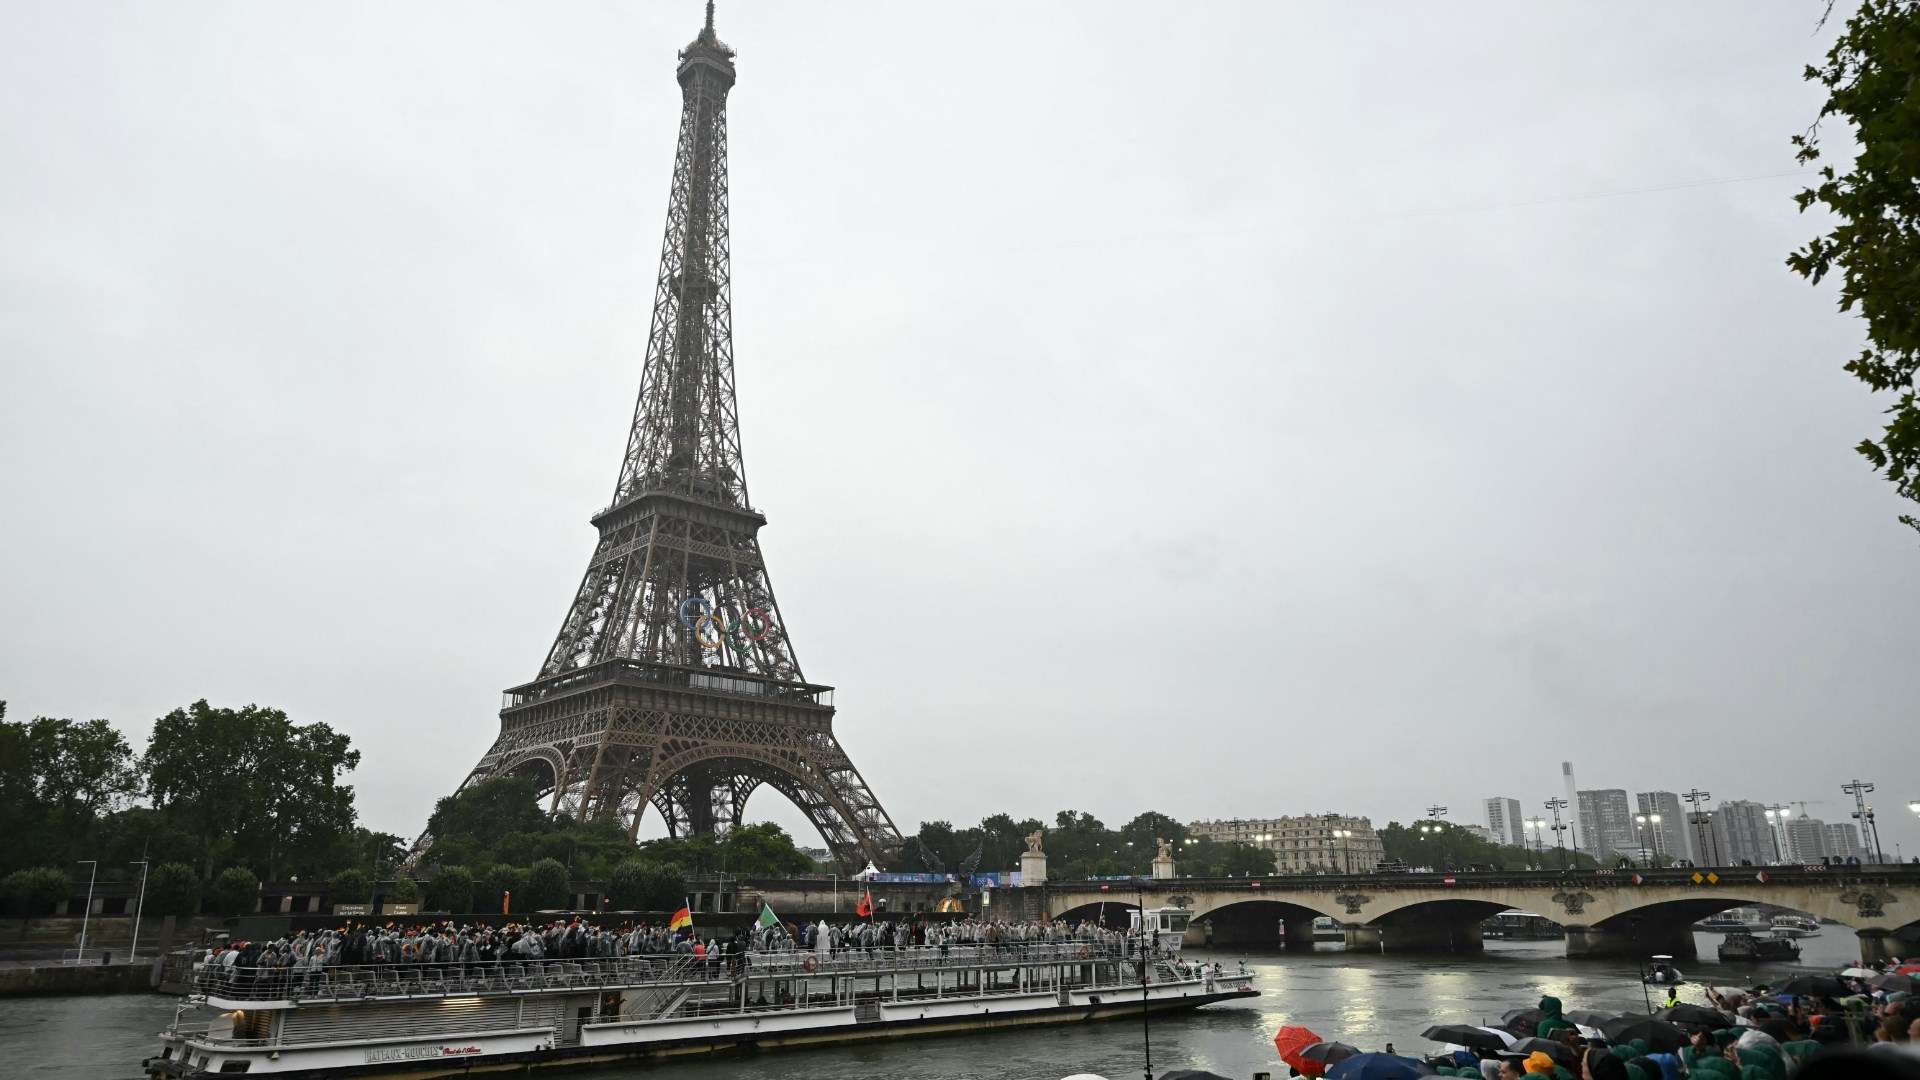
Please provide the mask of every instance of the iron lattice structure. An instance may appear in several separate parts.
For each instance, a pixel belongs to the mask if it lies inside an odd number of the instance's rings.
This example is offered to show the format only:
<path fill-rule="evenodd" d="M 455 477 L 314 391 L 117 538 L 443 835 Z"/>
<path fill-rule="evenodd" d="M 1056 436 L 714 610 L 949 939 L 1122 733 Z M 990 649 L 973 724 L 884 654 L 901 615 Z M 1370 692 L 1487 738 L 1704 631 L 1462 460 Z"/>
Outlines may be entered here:
<path fill-rule="evenodd" d="M 834 735 L 831 687 L 806 682 L 773 593 L 757 536 L 766 520 L 749 501 L 737 419 L 731 323 L 726 98 L 735 81 L 734 52 L 715 36 L 711 2 L 705 28 L 678 57 L 683 108 L 642 383 L 612 503 L 593 517 L 599 542 L 537 679 L 507 691 L 498 738 L 462 786 L 507 773 L 536 776 L 551 811 L 583 819 L 617 817 L 635 836 L 646 807 L 656 807 L 674 836 L 722 832 L 738 824 L 749 795 L 764 783 L 803 809 L 842 866 L 887 865 L 901 846 L 900 834 Z"/>

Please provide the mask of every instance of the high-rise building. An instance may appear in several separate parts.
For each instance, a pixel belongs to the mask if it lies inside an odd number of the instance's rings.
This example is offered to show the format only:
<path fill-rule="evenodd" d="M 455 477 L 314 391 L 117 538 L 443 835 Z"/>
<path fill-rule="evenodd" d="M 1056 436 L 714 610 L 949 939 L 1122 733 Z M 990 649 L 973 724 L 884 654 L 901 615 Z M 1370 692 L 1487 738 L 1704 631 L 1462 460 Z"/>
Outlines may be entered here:
<path fill-rule="evenodd" d="M 1775 862 L 1775 838 L 1763 804 L 1748 800 L 1727 800 L 1712 813 L 1711 830 L 1720 865 L 1769 865 Z"/>
<path fill-rule="evenodd" d="M 1842 858 L 1854 857 L 1864 859 L 1865 850 L 1859 839 L 1859 835 L 1855 825 L 1851 823 L 1830 823 L 1825 826 L 1826 837 L 1825 848 L 1825 855 L 1829 857 Z"/>
<path fill-rule="evenodd" d="M 1384 860 L 1384 847 L 1368 818 L 1334 814 L 1310 814 L 1266 819 L 1236 819 L 1194 822 L 1188 825 L 1189 837 L 1247 844 L 1274 854 L 1277 873 L 1372 873 Z"/>
<path fill-rule="evenodd" d="M 1592 789 L 1576 791 L 1579 831 L 1584 843 L 1582 849 L 1597 860 L 1606 860 L 1619 856 L 1638 857 L 1639 845 L 1634 834 L 1633 814 L 1627 792 L 1623 789 Z"/>
<path fill-rule="evenodd" d="M 1516 799 L 1500 796 L 1485 799 L 1488 830 L 1493 834 L 1496 843 L 1524 847 L 1527 843 L 1520 802 Z"/>
<path fill-rule="evenodd" d="M 1828 854 L 1827 845 L 1827 824 L 1819 818 L 1802 816 L 1789 818 L 1782 832 L 1783 846 L 1783 861 L 1797 863 L 1817 863 Z"/>
<path fill-rule="evenodd" d="M 1675 860 L 1694 860 L 1695 856 L 1683 807 L 1678 794 L 1666 791 L 1639 792 L 1635 796 L 1637 816 L 1650 818 L 1645 826 L 1635 823 L 1637 831 L 1643 831 L 1643 842 L 1653 849 L 1653 854 Z M 1660 820 L 1656 823 L 1650 819 L 1657 814 Z"/>

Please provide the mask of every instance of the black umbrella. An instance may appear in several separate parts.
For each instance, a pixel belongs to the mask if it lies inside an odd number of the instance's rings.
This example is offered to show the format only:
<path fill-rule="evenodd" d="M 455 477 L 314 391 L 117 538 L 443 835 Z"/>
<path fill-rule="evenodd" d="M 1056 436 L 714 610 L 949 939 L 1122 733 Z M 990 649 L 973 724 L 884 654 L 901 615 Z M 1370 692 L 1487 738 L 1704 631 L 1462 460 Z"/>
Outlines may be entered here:
<path fill-rule="evenodd" d="M 1836 998 L 1846 996 L 1851 992 L 1839 979 L 1830 976 L 1800 975 L 1771 988 L 1773 994 L 1798 997 L 1808 996 Z"/>
<path fill-rule="evenodd" d="M 1678 1025 L 1650 1016 L 1625 1015 L 1600 1025 L 1600 1029 L 1611 1042 L 1624 1043 L 1643 1039 L 1651 1049 L 1658 1052 L 1675 1051 L 1689 1043 L 1688 1035 Z"/>
<path fill-rule="evenodd" d="M 1524 1008 L 1509 1011 L 1501 1016 L 1501 1027 L 1521 1037 L 1530 1037 L 1544 1016 L 1538 1008 Z"/>
<path fill-rule="evenodd" d="M 1623 1014 L 1591 1010 L 1572 1010 L 1564 1013 L 1564 1018 L 1577 1025 L 1582 1025 L 1592 1027 L 1600 1027 L 1604 1024 L 1618 1017 Z"/>
<path fill-rule="evenodd" d="M 1470 1050 L 1492 1052 L 1508 1049 L 1508 1042 L 1499 1036 L 1476 1026 L 1459 1024 L 1429 1026 L 1422 1034 L 1423 1038 L 1464 1047 Z"/>
<path fill-rule="evenodd" d="M 1545 1053 L 1557 1063 L 1576 1069 L 1579 1064 L 1579 1053 L 1572 1047 L 1557 1041 L 1539 1038 L 1524 1038 L 1517 1041 L 1509 1052 L 1523 1057 L 1535 1052 Z"/>
<path fill-rule="evenodd" d="M 1695 1027 L 1715 1030 L 1732 1026 L 1734 1021 L 1721 1011 L 1692 1003 L 1682 1003 L 1654 1012 L 1653 1017 L 1684 1027 Z"/>
<path fill-rule="evenodd" d="M 1300 1050 L 1298 1056 L 1304 1060 L 1317 1061 L 1327 1065 L 1333 1064 L 1362 1053 L 1360 1049 L 1352 1045 L 1335 1041 L 1324 1041 L 1309 1045 Z"/>
<path fill-rule="evenodd" d="M 1867 984 L 1874 988 L 1890 993 L 1899 992 L 1912 993 L 1920 983 L 1913 976 L 1896 974 L 1883 974 L 1866 979 Z"/>

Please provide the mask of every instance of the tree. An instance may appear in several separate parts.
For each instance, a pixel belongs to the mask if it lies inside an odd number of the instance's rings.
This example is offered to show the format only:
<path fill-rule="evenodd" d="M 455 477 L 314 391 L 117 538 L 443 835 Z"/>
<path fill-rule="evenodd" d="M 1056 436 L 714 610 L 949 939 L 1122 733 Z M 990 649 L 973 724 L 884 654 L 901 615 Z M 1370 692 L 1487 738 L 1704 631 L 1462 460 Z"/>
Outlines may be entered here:
<path fill-rule="evenodd" d="M 15 871 L 0 882 L 0 892 L 4 892 L 11 911 L 19 917 L 41 917 L 51 914 L 57 905 L 71 896 L 71 884 L 67 874 L 54 868 L 41 867 Z"/>
<path fill-rule="evenodd" d="M 16 826 L 4 851 L 0 851 L 0 867 L 66 862 L 78 846 L 85 845 L 91 858 L 98 854 L 98 845 L 91 842 L 102 816 L 124 808 L 141 789 L 141 777 L 125 738 L 105 720 L 77 721 L 40 717 L 26 723 L 0 722 L 0 819 Z"/>
<path fill-rule="evenodd" d="M 554 909 L 572 906 L 572 893 L 570 876 L 565 865 L 556 859 L 540 859 L 530 869 L 525 887 L 528 900 L 528 907 L 532 909 Z"/>
<path fill-rule="evenodd" d="M 165 916 L 190 916 L 198 913 L 201 899 L 201 881 L 191 866 L 180 862 L 167 862 L 154 867 L 148 880 L 145 904 L 147 913 Z"/>
<path fill-rule="evenodd" d="M 182 823 L 202 844 L 202 874 L 210 874 L 216 861 L 232 851 L 264 854 L 270 878 L 285 872 L 326 873 L 329 853 L 354 824 L 353 788 L 339 782 L 360 760 L 348 737 L 321 723 L 294 725 L 281 710 L 251 705 L 238 709 L 214 708 L 203 699 L 157 720 L 145 756 L 152 802 Z"/>
<path fill-rule="evenodd" d="M 224 869 L 213 881 L 211 893 L 216 912 L 223 915 L 253 914 L 258 904 L 260 885 L 259 879 L 248 869 L 240 865 Z"/>
<path fill-rule="evenodd" d="M 1878 471 L 1884 470 L 1900 497 L 1920 503 L 1920 402 L 1916 398 L 1916 381 L 1920 376 L 1920 188 L 1914 181 L 1920 149 L 1920 99 L 1912 90 L 1920 76 L 1920 0 L 1863 0 L 1819 67 L 1807 66 L 1804 77 L 1829 93 L 1813 127 L 1793 140 L 1802 164 L 1821 159 L 1820 121 L 1837 116 L 1849 123 L 1859 151 L 1844 176 L 1829 164 L 1819 168 L 1817 185 L 1795 196 L 1802 211 L 1817 203 L 1839 220 L 1832 230 L 1791 253 L 1787 266 L 1816 285 L 1836 269 L 1841 277 L 1839 309 L 1858 313 L 1866 325 L 1867 345 L 1844 368 L 1876 394 L 1893 394 L 1880 440 L 1864 439 L 1855 449 Z M 1920 516 L 1909 514 L 1899 520 L 1920 531 Z"/>
<path fill-rule="evenodd" d="M 609 878 L 610 899 L 616 907 L 627 910 L 672 911 L 684 901 L 684 877 L 678 867 L 634 857 L 618 865 Z"/>
<path fill-rule="evenodd" d="M 395 878 L 388 886 L 383 896 L 384 902 L 399 904 L 413 904 L 420 900 L 421 891 L 416 881 L 406 877 Z"/>
<path fill-rule="evenodd" d="M 519 868 L 505 863 L 495 863 L 476 876 L 475 905 L 477 909 L 491 912 L 500 908 L 508 898 L 507 894 L 512 893 L 511 904 L 507 911 L 525 910 L 524 884 L 527 872 Z"/>
<path fill-rule="evenodd" d="M 333 903 L 364 904 L 370 899 L 373 888 L 373 881 L 371 875 L 361 869 L 351 868 L 332 875 L 328 883 L 330 899 Z"/>
<path fill-rule="evenodd" d="M 474 877 L 467 868 L 459 866 L 441 865 L 429 882 L 426 892 L 425 906 L 429 909 L 454 913 L 465 913 L 473 911 Z"/>
<path fill-rule="evenodd" d="M 538 786 L 536 781 L 527 777 L 503 774 L 467 786 L 437 801 L 426 830 L 434 837 L 434 847 L 465 842 L 496 843 L 502 838 L 515 833 L 541 834 L 548 831 L 551 823 L 537 805 Z"/>

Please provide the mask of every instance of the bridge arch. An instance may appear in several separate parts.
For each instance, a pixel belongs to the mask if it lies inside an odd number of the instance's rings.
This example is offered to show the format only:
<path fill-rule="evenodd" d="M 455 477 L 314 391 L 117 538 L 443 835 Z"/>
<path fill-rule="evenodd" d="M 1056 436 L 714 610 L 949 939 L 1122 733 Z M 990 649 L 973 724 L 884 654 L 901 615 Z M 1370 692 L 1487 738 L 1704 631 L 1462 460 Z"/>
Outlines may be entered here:
<path fill-rule="evenodd" d="M 1332 912 L 1291 899 L 1285 900 L 1261 896 L 1251 897 L 1237 895 L 1195 912 L 1193 928 L 1189 932 L 1188 941 L 1211 946 L 1253 945 L 1258 946 L 1284 946 L 1290 950 L 1312 949 L 1314 942 L 1314 921 L 1321 917 L 1335 917 Z"/>

